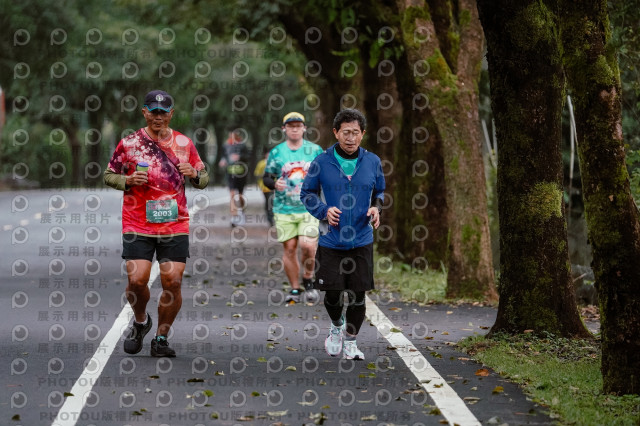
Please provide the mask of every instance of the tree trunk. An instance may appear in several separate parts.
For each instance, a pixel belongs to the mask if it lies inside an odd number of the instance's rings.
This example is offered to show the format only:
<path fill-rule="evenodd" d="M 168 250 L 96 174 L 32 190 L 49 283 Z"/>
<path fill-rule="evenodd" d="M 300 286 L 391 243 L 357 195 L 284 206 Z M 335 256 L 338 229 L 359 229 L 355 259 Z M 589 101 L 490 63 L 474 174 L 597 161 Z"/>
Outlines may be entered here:
<path fill-rule="evenodd" d="M 457 298 L 482 298 L 492 301 L 497 300 L 491 254 L 484 168 L 481 150 L 478 110 L 478 84 L 483 44 L 482 33 L 474 0 L 450 1 L 430 1 L 428 6 L 424 1 L 398 0 L 398 6 L 404 18 L 402 28 L 407 54 L 418 92 L 413 94 L 412 105 L 414 110 L 422 108 L 428 97 L 428 109 L 435 125 L 435 136 L 442 141 L 442 148 L 449 228 L 447 258 L 448 270 L 447 296 Z"/>
<path fill-rule="evenodd" d="M 380 73 L 380 62 L 375 67 L 363 66 L 363 86 L 367 89 L 363 91 L 364 98 L 363 103 L 364 111 L 368 121 L 368 135 L 366 148 L 380 157 L 385 175 L 386 194 L 393 196 L 396 187 L 395 182 L 398 173 L 394 166 L 394 151 L 400 140 L 401 121 L 397 118 L 402 116 L 403 109 L 399 99 L 395 72 L 389 75 L 385 72 Z M 394 229 L 396 221 L 392 202 L 385 202 L 385 208 L 381 216 L 381 228 L 377 231 L 377 253 L 388 255 L 394 254 L 397 246 L 396 235 Z M 364 57 L 363 62 L 368 64 L 368 57 Z M 391 200 L 388 196 L 385 201 Z"/>
<path fill-rule="evenodd" d="M 99 132 L 99 135 L 102 135 L 103 125 L 102 121 L 103 117 L 103 114 L 93 112 L 89 114 L 89 123 L 91 127 L 91 132 L 85 138 L 85 146 L 89 145 L 87 149 L 88 161 L 83 171 L 84 185 L 89 188 L 94 188 L 101 184 L 102 180 L 102 172 L 101 168 L 103 164 L 102 158 L 102 145 L 103 141 L 98 141 L 97 137 L 94 135 L 95 131 Z M 99 168 L 96 164 L 101 166 Z"/>
<path fill-rule="evenodd" d="M 299 47 L 308 60 L 305 70 L 305 78 L 313 89 L 319 100 L 319 105 L 314 114 L 316 128 L 319 133 L 318 143 L 325 148 L 336 142 L 332 130 L 333 117 L 340 111 L 342 96 L 350 91 L 358 82 L 357 77 L 340 76 L 340 61 L 333 52 L 340 51 L 343 47 L 332 28 L 322 21 L 322 17 L 305 15 L 300 14 L 301 9 L 293 8 L 284 10 L 279 16 L 288 33 L 296 40 Z M 307 34 L 310 28 L 316 29 L 319 33 Z M 361 93 L 357 92 L 357 99 Z"/>
<path fill-rule="evenodd" d="M 591 244 L 593 257 L 592 265 L 598 290 L 601 318 L 602 360 L 601 367 L 604 393 L 640 394 L 640 265 L 640 226 L 637 208 L 631 195 L 625 157 L 621 119 L 621 86 L 616 53 L 608 44 L 611 38 L 606 0 L 587 1 L 563 0 L 560 20 L 564 45 L 564 62 L 575 105 L 579 155 L 589 240 Z"/>
<path fill-rule="evenodd" d="M 402 142 L 397 145 L 394 169 L 398 171 L 395 178 L 396 188 L 393 194 L 394 198 L 394 212 L 396 219 L 396 238 L 398 253 L 408 263 L 419 268 L 426 262 L 429 267 L 438 270 L 441 264 L 447 264 L 447 240 L 449 232 L 447 217 L 448 207 L 447 202 L 441 140 L 438 133 L 433 131 L 435 125 L 431 116 L 411 108 L 412 97 L 411 84 L 399 84 L 401 102 L 404 108 L 400 138 Z M 408 70 L 404 65 L 401 69 Z"/>
<path fill-rule="evenodd" d="M 378 154 L 383 162 L 387 188 L 387 201 L 382 217 L 382 226 L 377 232 L 377 249 L 379 253 L 393 256 L 419 270 L 423 270 L 429 267 L 440 269 L 441 262 L 446 262 L 448 228 L 444 178 L 440 140 L 432 135 L 434 126 L 432 117 L 426 116 L 412 104 L 414 95 L 417 91 L 414 76 L 411 72 L 404 49 L 398 10 L 392 2 L 376 1 L 359 11 L 358 27 L 362 68 L 364 106 L 368 122 L 369 134 L 367 148 Z"/>
<path fill-rule="evenodd" d="M 499 200 L 501 271 L 499 287 L 500 299 L 496 321 L 491 330 L 492 334 L 497 332 L 520 333 L 530 329 L 537 333 L 549 332 L 562 336 L 590 336 L 578 314 L 570 273 L 565 215 L 563 199 L 561 150 L 561 117 L 564 83 L 560 52 L 560 44 L 555 27 L 554 16 L 544 1 L 478 0 L 478 7 L 488 45 L 488 58 L 491 89 L 492 110 L 496 118 L 497 137 L 499 142 L 497 187 Z"/>

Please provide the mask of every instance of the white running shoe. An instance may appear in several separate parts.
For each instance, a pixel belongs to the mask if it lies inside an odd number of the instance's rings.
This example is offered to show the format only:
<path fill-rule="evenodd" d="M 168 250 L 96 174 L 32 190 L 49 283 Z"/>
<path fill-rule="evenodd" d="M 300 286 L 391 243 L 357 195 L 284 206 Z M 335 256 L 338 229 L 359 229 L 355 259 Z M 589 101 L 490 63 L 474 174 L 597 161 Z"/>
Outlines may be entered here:
<path fill-rule="evenodd" d="M 329 334 L 325 340 L 325 349 L 327 353 L 331 356 L 335 356 L 339 355 L 342 350 L 343 344 L 343 337 L 345 325 L 344 318 L 342 326 L 335 326 L 332 322 L 331 325 Z"/>
<path fill-rule="evenodd" d="M 364 360 L 364 354 L 357 347 L 356 340 L 345 340 L 343 350 L 343 358 L 346 359 L 360 360 Z"/>
<path fill-rule="evenodd" d="M 312 289 L 310 290 L 306 290 L 303 294 L 303 296 L 305 300 L 305 302 L 310 303 L 316 303 L 319 299 L 320 295 L 318 290 Z"/>

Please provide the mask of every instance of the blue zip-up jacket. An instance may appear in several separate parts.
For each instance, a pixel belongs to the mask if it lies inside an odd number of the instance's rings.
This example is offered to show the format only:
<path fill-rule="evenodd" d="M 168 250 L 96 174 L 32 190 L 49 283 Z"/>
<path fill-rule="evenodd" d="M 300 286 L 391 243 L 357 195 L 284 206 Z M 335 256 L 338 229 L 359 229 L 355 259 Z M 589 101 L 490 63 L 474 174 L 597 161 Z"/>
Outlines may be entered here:
<path fill-rule="evenodd" d="M 320 236 L 318 244 L 323 247 L 345 250 L 364 246 L 373 242 L 373 228 L 367 215 L 367 211 L 372 205 L 373 198 L 378 198 L 383 202 L 383 192 L 385 188 L 385 182 L 380 160 L 378 156 L 360 147 L 355 169 L 351 179 L 346 176 L 334 155 L 335 144 L 313 159 L 302 186 L 300 196 L 301 200 L 310 214 L 320 220 Z M 337 207 L 342 211 L 338 226 L 330 226 L 326 218 L 328 209 L 333 206 Z"/>

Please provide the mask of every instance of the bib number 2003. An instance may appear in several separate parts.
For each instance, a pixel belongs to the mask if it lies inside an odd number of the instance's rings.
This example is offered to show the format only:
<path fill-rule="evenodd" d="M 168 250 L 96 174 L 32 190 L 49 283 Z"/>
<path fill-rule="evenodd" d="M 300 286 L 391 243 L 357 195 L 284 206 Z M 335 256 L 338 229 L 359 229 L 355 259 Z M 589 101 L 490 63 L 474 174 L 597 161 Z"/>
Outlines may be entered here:
<path fill-rule="evenodd" d="M 178 218 L 178 209 L 177 202 L 174 198 L 169 200 L 148 200 L 146 204 L 146 213 L 147 221 L 151 223 L 158 223 L 175 222 Z"/>

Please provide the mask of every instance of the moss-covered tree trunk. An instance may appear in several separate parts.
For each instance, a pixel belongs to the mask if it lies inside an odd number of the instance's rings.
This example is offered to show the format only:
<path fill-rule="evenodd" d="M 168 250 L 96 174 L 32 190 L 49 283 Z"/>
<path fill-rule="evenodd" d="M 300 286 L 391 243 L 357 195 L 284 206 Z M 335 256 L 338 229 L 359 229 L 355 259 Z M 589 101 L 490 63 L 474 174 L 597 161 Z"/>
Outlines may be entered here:
<path fill-rule="evenodd" d="M 603 388 L 606 393 L 640 394 L 640 227 L 638 211 L 630 192 L 628 172 L 626 168 L 621 119 L 621 89 L 618 65 L 615 50 L 608 44 L 611 38 L 606 0 L 579 1 L 561 0 L 561 19 L 562 37 L 564 45 L 564 61 L 575 107 L 581 175 L 589 240 L 592 246 L 593 260 L 592 265 L 598 290 L 601 318 Z"/>
<path fill-rule="evenodd" d="M 435 125 L 435 137 L 441 139 L 446 189 L 447 221 L 449 226 L 447 260 L 448 272 L 447 296 L 457 298 L 483 298 L 490 300 L 497 300 L 491 254 L 485 179 L 481 150 L 478 111 L 478 85 L 483 46 L 482 30 L 478 18 L 475 0 L 427 1 L 397 0 L 398 7 L 403 17 L 402 30 L 404 43 L 416 91 L 412 97 L 413 110 L 424 108 Z"/>
<path fill-rule="evenodd" d="M 530 329 L 538 333 L 544 331 L 563 336 L 590 336 L 579 316 L 571 281 L 562 183 L 561 140 L 561 115 L 564 84 L 559 37 L 552 5 L 540 0 L 478 0 L 478 7 L 487 42 L 492 108 L 495 118 L 499 145 L 497 182 L 500 228 L 501 273 L 499 285 L 500 299 L 496 321 L 490 332 L 520 333 Z"/>

